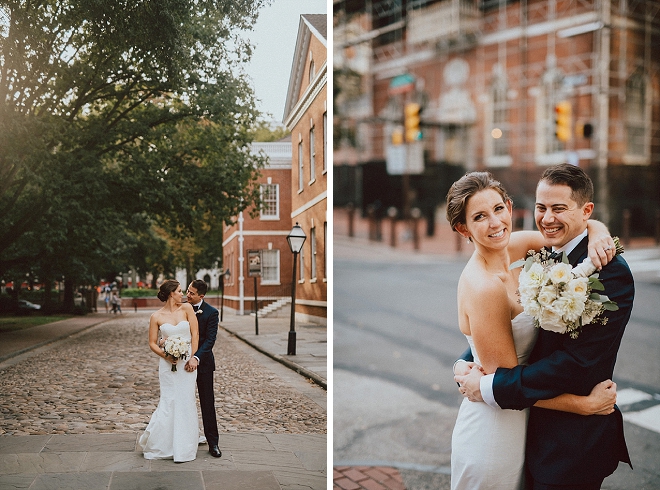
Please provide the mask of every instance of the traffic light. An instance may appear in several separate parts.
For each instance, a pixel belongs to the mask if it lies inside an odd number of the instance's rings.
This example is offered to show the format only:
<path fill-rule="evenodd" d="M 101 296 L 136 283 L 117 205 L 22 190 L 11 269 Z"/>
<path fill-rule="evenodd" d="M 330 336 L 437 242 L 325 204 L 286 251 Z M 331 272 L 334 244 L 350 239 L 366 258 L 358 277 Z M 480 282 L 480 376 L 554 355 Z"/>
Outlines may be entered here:
<path fill-rule="evenodd" d="M 422 136 L 420 128 L 420 114 L 421 106 L 417 103 L 407 103 L 404 109 L 404 116 L 405 138 L 406 142 L 414 142 L 422 139 Z"/>
<path fill-rule="evenodd" d="M 570 140 L 572 135 L 571 127 L 572 123 L 572 108 L 570 102 L 566 101 L 560 101 L 555 106 L 555 136 L 559 141 L 566 142 Z"/>

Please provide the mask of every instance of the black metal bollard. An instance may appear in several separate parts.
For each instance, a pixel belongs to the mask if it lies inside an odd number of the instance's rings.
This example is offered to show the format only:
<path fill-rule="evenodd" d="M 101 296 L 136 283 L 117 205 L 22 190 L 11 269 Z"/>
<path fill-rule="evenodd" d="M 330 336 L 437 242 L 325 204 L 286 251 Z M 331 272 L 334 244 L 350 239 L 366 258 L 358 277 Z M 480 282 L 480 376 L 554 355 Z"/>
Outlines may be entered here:
<path fill-rule="evenodd" d="M 625 247 L 628 247 L 630 243 L 630 227 L 631 213 L 629 209 L 624 209 L 623 212 L 622 236 L 622 241 Z"/>
<path fill-rule="evenodd" d="M 396 207 L 392 206 L 388 208 L 387 213 L 391 221 L 391 225 L 390 244 L 392 247 L 396 247 L 396 225 L 397 211 Z"/>
<path fill-rule="evenodd" d="M 354 204 L 352 202 L 347 205 L 348 219 L 348 236 L 350 237 L 354 237 L 354 226 L 355 208 Z"/>

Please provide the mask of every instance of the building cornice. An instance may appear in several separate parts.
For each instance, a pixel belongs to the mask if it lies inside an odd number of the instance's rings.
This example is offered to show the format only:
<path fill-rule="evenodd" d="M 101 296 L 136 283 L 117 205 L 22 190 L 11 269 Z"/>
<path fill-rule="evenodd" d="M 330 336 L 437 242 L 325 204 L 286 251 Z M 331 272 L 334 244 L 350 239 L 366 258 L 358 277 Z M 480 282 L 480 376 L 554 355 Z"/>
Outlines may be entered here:
<path fill-rule="evenodd" d="M 302 206 L 295 210 L 291 214 L 291 218 L 294 218 L 327 198 L 327 191 L 325 191 L 315 197 L 311 200 L 307 202 Z"/>
<path fill-rule="evenodd" d="M 290 232 L 290 230 L 243 230 L 242 235 L 245 236 L 272 236 L 276 237 L 281 236 L 287 236 Z M 223 247 L 239 236 L 239 231 L 234 231 L 230 236 L 223 241 Z"/>
<path fill-rule="evenodd" d="M 303 95 L 288 115 L 284 122 L 285 125 L 291 132 L 297 124 L 327 83 L 327 60 L 321 68 L 317 76 L 308 87 Z"/>

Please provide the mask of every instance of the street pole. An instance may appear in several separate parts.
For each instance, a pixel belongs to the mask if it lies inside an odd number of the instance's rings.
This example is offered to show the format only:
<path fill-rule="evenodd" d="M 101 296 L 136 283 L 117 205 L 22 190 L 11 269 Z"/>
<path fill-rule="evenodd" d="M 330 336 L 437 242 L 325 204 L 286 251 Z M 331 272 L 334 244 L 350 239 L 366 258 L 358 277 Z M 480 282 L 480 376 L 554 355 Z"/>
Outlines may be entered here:
<path fill-rule="evenodd" d="M 254 279 L 254 283 L 255 303 L 255 334 L 259 336 L 258 317 L 258 311 L 257 290 L 257 277 L 255 274 Z"/>
<path fill-rule="evenodd" d="M 224 274 L 222 274 L 221 277 L 221 299 L 220 318 L 221 323 L 223 320 L 224 297 Z"/>
<path fill-rule="evenodd" d="M 288 342 L 287 355 L 296 355 L 296 343 L 295 320 L 295 309 L 296 287 L 296 273 L 297 257 L 298 253 L 294 252 L 293 268 L 292 289 L 291 315 L 290 318 L 290 330 L 288 336 Z"/>

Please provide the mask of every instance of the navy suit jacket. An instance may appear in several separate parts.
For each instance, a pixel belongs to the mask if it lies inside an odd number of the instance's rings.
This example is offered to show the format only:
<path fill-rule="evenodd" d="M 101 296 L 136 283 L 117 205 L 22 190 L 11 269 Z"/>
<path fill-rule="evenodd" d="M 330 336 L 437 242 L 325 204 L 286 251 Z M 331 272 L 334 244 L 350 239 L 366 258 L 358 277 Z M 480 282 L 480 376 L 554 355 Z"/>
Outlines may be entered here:
<path fill-rule="evenodd" d="M 195 354 L 199 359 L 198 371 L 202 373 L 215 371 L 215 361 L 212 349 L 216 341 L 219 321 L 219 317 L 218 310 L 207 303 L 203 301 L 199 309 L 203 312 L 196 315 L 198 322 L 199 338 L 198 349 Z"/>
<path fill-rule="evenodd" d="M 597 383 L 612 378 L 617 354 L 624 331 L 630 317 L 634 298 L 634 281 L 630 270 L 623 257 L 617 256 L 599 272 L 599 278 L 606 289 L 602 292 L 618 304 L 618 311 L 607 311 L 603 314 L 608 320 L 605 325 L 598 324 L 584 325 L 577 339 L 571 339 L 568 334 L 560 334 L 540 329 L 538 339 L 527 366 L 520 365 L 510 369 L 498 368 L 493 380 L 493 393 L 500 407 L 508 409 L 522 409 L 531 406 L 527 436 L 526 463 L 535 481 L 548 484 L 576 485 L 602 480 L 616 469 L 619 461 L 631 464 L 623 432 L 623 418 L 617 406 L 611 415 L 583 416 L 571 413 L 531 407 L 537 400 L 549 399 L 564 393 L 587 395 Z M 588 236 L 568 256 L 573 267 L 587 257 Z"/>

